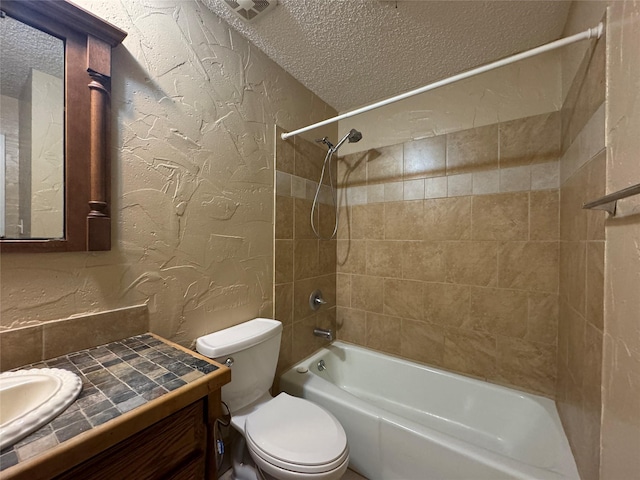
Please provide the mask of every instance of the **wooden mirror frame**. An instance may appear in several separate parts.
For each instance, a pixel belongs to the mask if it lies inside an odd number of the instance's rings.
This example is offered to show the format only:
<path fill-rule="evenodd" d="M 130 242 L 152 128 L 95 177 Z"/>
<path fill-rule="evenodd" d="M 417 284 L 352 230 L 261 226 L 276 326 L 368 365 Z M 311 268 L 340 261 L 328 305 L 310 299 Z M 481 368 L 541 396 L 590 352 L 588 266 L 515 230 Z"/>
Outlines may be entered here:
<path fill-rule="evenodd" d="M 121 43 L 127 34 L 123 31 L 77 6 L 62 0 L 0 0 L 0 9 L 13 18 L 64 40 L 65 44 L 65 102 L 64 145 L 65 159 L 64 174 L 65 180 L 64 239 L 0 239 L 0 252 L 23 252 L 103 251 L 111 249 L 110 188 L 110 113 L 111 49 Z"/>

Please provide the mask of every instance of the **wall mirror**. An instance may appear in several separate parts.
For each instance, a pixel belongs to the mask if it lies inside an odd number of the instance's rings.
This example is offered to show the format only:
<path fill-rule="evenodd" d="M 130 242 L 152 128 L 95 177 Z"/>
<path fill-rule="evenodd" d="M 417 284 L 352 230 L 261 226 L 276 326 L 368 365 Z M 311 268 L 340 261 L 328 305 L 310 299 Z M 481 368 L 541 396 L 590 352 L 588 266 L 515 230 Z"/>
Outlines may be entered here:
<path fill-rule="evenodd" d="M 0 252 L 36 252 L 110 250 L 110 182 L 109 139 L 111 60 L 111 49 L 123 40 L 126 33 L 65 0 L 0 0 L 0 43 L 2 50 L 0 57 L 0 116 Z"/>

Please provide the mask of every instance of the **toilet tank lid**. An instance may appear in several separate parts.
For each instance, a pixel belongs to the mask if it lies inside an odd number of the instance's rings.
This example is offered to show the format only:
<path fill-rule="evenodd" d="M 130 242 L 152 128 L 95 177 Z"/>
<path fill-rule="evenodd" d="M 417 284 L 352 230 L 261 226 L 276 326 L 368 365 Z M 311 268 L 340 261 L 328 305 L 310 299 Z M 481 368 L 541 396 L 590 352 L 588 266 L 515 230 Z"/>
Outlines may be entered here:
<path fill-rule="evenodd" d="M 257 318 L 198 338 L 196 342 L 196 350 L 200 353 L 210 358 L 216 358 L 232 354 L 260 343 L 278 334 L 282 331 L 282 326 L 281 321 L 263 318 Z"/>

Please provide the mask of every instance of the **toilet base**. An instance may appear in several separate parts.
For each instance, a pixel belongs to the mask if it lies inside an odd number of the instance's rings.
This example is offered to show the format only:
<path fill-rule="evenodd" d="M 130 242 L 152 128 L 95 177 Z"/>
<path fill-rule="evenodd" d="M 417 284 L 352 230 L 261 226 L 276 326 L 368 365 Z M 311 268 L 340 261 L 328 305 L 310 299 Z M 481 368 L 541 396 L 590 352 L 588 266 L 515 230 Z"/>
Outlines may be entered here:
<path fill-rule="evenodd" d="M 343 476 L 347 469 L 347 463 L 332 471 L 313 475 L 279 470 L 279 477 L 274 476 L 260 468 L 256 463 L 253 457 L 246 446 L 246 442 L 244 436 L 240 435 L 234 442 L 232 448 L 232 472 L 230 476 L 226 477 L 229 480 L 268 480 L 311 479 L 316 478 L 324 480 L 339 480 Z M 264 464 L 263 467 L 268 468 L 272 466 Z"/>

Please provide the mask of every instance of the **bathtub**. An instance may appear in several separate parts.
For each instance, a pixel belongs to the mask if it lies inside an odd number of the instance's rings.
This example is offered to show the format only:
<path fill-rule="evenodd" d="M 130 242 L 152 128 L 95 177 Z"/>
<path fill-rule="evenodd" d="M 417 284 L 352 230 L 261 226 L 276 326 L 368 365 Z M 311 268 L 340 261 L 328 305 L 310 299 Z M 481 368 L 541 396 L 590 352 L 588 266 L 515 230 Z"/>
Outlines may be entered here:
<path fill-rule="evenodd" d="M 371 480 L 418 480 L 435 479 L 486 480 L 509 479 L 535 480 L 548 479 L 579 479 L 575 463 L 559 419 L 554 402 L 548 399 L 428 367 L 342 342 L 335 342 L 291 368 L 281 376 L 280 388 L 290 394 L 308 399 L 332 412 L 342 424 L 346 432 L 350 451 L 350 468 Z M 326 369 L 320 372 L 317 365 L 322 360 Z"/>

